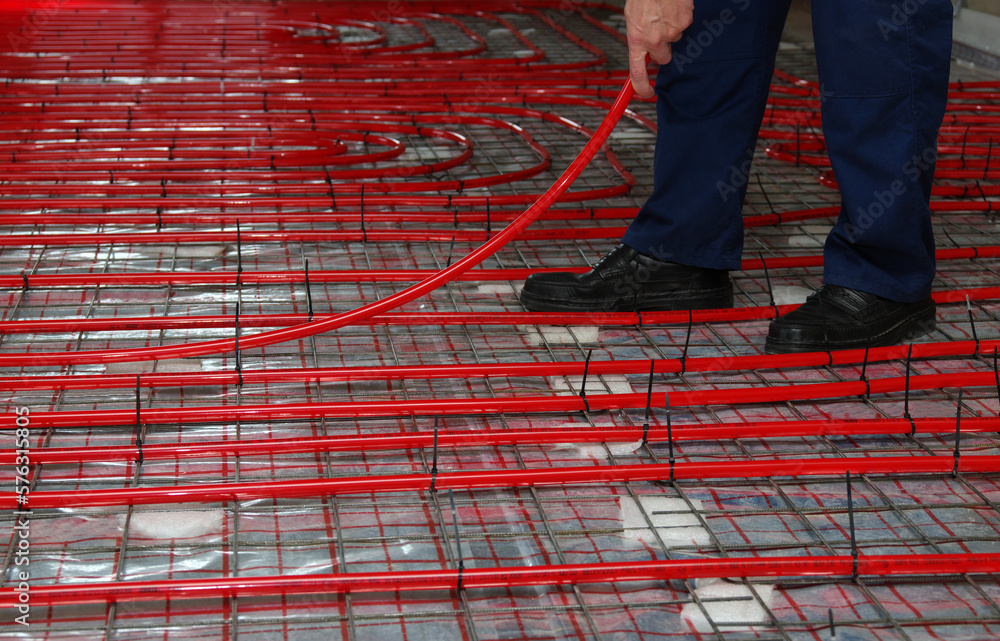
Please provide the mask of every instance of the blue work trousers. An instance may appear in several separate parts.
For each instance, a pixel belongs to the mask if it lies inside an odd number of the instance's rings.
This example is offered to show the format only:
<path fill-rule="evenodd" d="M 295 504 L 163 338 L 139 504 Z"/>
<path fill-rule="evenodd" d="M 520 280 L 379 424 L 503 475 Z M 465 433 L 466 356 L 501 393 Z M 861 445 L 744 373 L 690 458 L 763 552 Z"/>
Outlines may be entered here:
<path fill-rule="evenodd" d="M 812 0 L 812 19 L 821 93 L 822 130 L 841 194 L 841 213 L 825 244 L 824 282 L 860 290 L 902 302 L 913 302 L 928 297 L 935 272 L 934 247 L 928 204 L 936 157 L 936 139 L 946 106 L 952 36 L 952 6 L 950 0 Z M 774 67 L 774 61 L 790 0 L 695 0 L 694 21 L 674 48 L 674 60 L 660 68 L 656 81 L 658 129 L 654 161 L 654 191 L 625 234 L 622 242 L 645 254 L 672 262 L 718 269 L 739 269 L 743 250 L 742 205 Z"/>

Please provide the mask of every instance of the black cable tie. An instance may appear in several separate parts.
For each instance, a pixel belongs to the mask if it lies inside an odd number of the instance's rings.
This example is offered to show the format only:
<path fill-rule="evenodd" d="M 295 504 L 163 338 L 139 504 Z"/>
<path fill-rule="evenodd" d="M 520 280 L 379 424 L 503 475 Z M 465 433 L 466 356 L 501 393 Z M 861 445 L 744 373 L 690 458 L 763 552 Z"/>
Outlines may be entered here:
<path fill-rule="evenodd" d="M 454 246 L 456 237 L 457 236 L 453 235 L 449 247 L 449 251 L 448 253 L 446 267 L 450 267 L 452 261 Z"/>
<path fill-rule="evenodd" d="M 165 185 L 165 178 L 161 178 L 161 197 L 166 198 L 167 196 Z"/>
<path fill-rule="evenodd" d="M 235 369 L 238 375 L 238 385 L 242 388 L 243 380 L 241 358 L 241 353 L 239 344 L 241 331 L 240 328 L 240 301 L 236 300 L 235 323 L 235 352 L 236 354 Z"/>
<path fill-rule="evenodd" d="M 21 275 L 23 282 L 22 290 L 24 291 L 28 291 L 29 289 L 29 283 L 27 275 L 24 271 L 23 272 L 22 270 Z"/>
<path fill-rule="evenodd" d="M 642 327 L 643 329 L 643 319 L 642 312 L 637 310 L 635 313 L 636 313 L 638 320 L 637 327 L 641 329 Z"/>
<path fill-rule="evenodd" d="M 109 184 L 113 185 L 115 180 L 113 170 L 109 170 Z"/>
<path fill-rule="evenodd" d="M 993 365 L 996 385 L 998 396 L 998 400 L 1000 400 L 1000 369 L 998 369 L 998 351 L 997 346 L 994 346 L 993 357 Z M 1000 415 L 1000 412 L 997 414 Z"/>
<path fill-rule="evenodd" d="M 487 223 L 486 228 L 487 240 L 489 240 L 491 235 L 491 210 L 489 196 L 486 199 L 486 221 Z"/>
<path fill-rule="evenodd" d="M 775 318 L 778 318 L 779 314 L 778 308 L 773 294 L 773 290 L 766 261 L 763 256 L 762 252 L 758 253 L 764 271 L 765 279 L 768 290 L 770 306 L 774 309 Z"/>
<path fill-rule="evenodd" d="M 775 210 L 763 186 L 762 181 L 761 173 L 757 173 L 757 180 L 759 188 L 769 208 L 771 213 L 774 214 Z"/>
<path fill-rule="evenodd" d="M 991 204 L 979 180 L 976 180 L 975 183 L 976 187 L 979 191 L 980 195 L 984 201 Z M 992 209 L 990 207 L 990 212 Z"/>
<path fill-rule="evenodd" d="M 684 374 L 686 371 L 686 364 L 687 356 L 691 335 L 693 323 L 693 310 L 689 308 L 689 318 L 688 322 L 685 342 L 681 357 L 680 356 L 681 368 L 680 374 Z"/>
<path fill-rule="evenodd" d="M 796 146 L 795 165 L 797 168 L 800 164 L 801 148 L 801 128 L 800 123 L 796 123 Z"/>
<path fill-rule="evenodd" d="M 305 264 L 305 282 L 307 299 L 308 315 L 308 319 L 311 323 L 314 315 L 311 291 L 311 285 L 309 277 L 309 263 L 307 258 Z"/>
<path fill-rule="evenodd" d="M 668 436 L 668 462 L 670 467 L 669 476 L 669 482 L 672 486 L 674 482 L 675 470 L 675 463 L 674 448 L 672 436 L 672 428 L 671 409 L 669 399 L 669 392 L 665 392 L 665 397 L 666 421 Z"/>
<path fill-rule="evenodd" d="M 331 201 L 331 206 L 332 210 L 336 210 L 336 202 L 334 193 L 333 188 L 332 180 L 328 169 L 324 169 L 325 173 L 325 178 L 328 188 L 328 195 Z"/>
<path fill-rule="evenodd" d="M 162 210 L 163 210 L 162 206 L 158 206 L 156 211 L 157 217 L 157 232 L 161 231 L 162 227 Z"/>
<path fill-rule="evenodd" d="M 960 245 L 955 241 L 946 228 L 941 228 L 944 234 L 948 240 L 956 249 L 961 249 Z"/>
<path fill-rule="evenodd" d="M 455 504 L 453 491 L 449 487 L 449 498 L 452 512 L 456 546 L 458 557 L 458 573 L 456 590 L 461 591 L 462 586 L 464 567 L 464 561 L 461 549 L 461 545 L 460 534 L 458 524 L 458 514 Z"/>
<path fill-rule="evenodd" d="M 317 130 L 316 129 L 316 120 L 312 109 L 311 108 L 307 110 L 309 114 L 311 119 L 311 126 L 313 131 Z"/>
<path fill-rule="evenodd" d="M 971 331 L 976 344 L 972 356 L 975 357 L 979 353 L 980 341 L 978 337 L 975 321 L 972 311 L 970 297 L 966 295 L 967 310 L 971 326 Z"/>
<path fill-rule="evenodd" d="M 988 179 L 989 175 L 989 168 L 992 156 L 992 147 L 994 142 L 992 137 L 989 137 L 988 151 L 984 167 L 984 170 L 982 179 L 984 180 Z"/>
<path fill-rule="evenodd" d="M 851 481 L 851 475 L 848 469 L 846 473 L 847 487 L 847 497 L 849 521 L 849 528 L 851 547 L 851 552 L 853 561 L 852 566 L 852 581 L 857 581 L 858 575 L 858 553 L 855 529 L 855 525 Z"/>
<path fill-rule="evenodd" d="M 362 182 L 361 189 L 361 201 L 360 206 L 361 224 L 361 228 L 363 235 L 363 243 L 367 243 L 368 241 L 366 228 L 365 223 L 365 186 Z"/>
<path fill-rule="evenodd" d="M 437 462 L 438 460 L 438 447 L 439 425 L 439 416 L 435 415 L 434 424 L 431 474 L 430 491 L 432 493 L 436 491 L 436 479 L 438 472 Z"/>
<path fill-rule="evenodd" d="M 143 450 L 143 446 L 141 426 L 141 396 L 140 375 L 136 375 L 136 382 L 135 404 L 136 412 L 136 434 L 135 439 L 138 452 L 138 465 L 142 464 L 144 459 Z"/>
<path fill-rule="evenodd" d="M 960 433 L 961 413 L 963 393 L 964 389 L 959 388 L 958 399 L 956 414 L 955 443 L 953 456 L 954 458 L 954 465 L 952 473 L 953 479 L 958 477 L 959 460 L 960 458 Z"/>
<path fill-rule="evenodd" d="M 869 357 L 870 341 L 868 341 L 868 344 L 866 344 L 864 355 L 863 365 L 860 377 L 860 380 L 864 382 L 866 386 L 865 398 L 870 398 L 870 383 L 866 375 L 867 366 Z"/>
<path fill-rule="evenodd" d="M 963 170 L 966 166 L 966 158 L 965 160 L 968 138 L 969 133 L 971 125 L 966 125 L 965 131 L 963 135 L 962 149 L 960 156 Z"/>
<path fill-rule="evenodd" d="M 905 377 L 904 400 L 904 418 L 908 419 L 911 425 L 911 436 L 915 435 L 916 431 L 915 421 L 910 414 L 909 409 L 910 381 L 911 359 L 913 346 L 911 342 L 908 349 L 905 365 Z"/>
<path fill-rule="evenodd" d="M 236 285 L 238 288 L 241 284 L 241 278 L 243 269 L 242 264 L 241 235 L 241 230 L 239 218 L 236 219 L 237 251 L 237 276 Z"/>
<path fill-rule="evenodd" d="M 645 418 L 643 428 L 642 444 L 644 447 L 647 443 L 651 405 L 651 397 L 653 382 L 655 359 L 651 359 L 650 366 L 647 390 L 647 399 L 645 411 Z"/>
<path fill-rule="evenodd" d="M 590 412 L 589 404 L 586 397 L 586 385 L 589 369 L 589 365 L 593 350 L 589 349 L 587 354 L 579 396 L 584 402 L 586 412 Z"/>
<path fill-rule="evenodd" d="M 836 631 L 832 609 L 833 608 L 828 608 L 829 628 L 830 628 L 831 638 L 836 638 Z"/>

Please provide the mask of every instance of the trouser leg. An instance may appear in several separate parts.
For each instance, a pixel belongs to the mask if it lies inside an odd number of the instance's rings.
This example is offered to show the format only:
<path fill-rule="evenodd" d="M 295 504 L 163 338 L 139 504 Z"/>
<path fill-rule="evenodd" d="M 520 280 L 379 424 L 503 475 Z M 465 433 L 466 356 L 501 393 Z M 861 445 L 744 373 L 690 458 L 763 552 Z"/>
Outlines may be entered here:
<path fill-rule="evenodd" d="M 935 272 L 934 247 L 928 204 L 936 157 L 936 140 L 946 103 L 950 61 L 952 4 L 947 0 L 813 0 L 813 24 L 822 93 L 823 131 L 843 201 L 840 216 L 825 245 L 825 283 L 856 289 L 901 302 L 914 302 L 928 297 Z"/>
<path fill-rule="evenodd" d="M 659 70 L 656 83 L 658 132 L 654 157 L 654 191 L 624 235 L 623 243 L 654 258 L 700 267 L 739 270 L 743 245 L 742 204 L 746 191 L 751 162 L 773 72 L 774 58 L 790 0 L 699 0 L 694 3 L 694 21 L 674 48 L 674 59 Z"/>

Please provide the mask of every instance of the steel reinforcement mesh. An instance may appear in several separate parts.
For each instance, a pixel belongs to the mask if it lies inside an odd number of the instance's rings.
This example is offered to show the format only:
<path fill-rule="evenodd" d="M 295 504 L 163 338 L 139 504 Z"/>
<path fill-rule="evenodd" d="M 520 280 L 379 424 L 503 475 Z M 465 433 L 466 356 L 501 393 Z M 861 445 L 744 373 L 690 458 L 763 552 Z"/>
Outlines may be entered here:
<path fill-rule="evenodd" d="M 604 118 L 625 80 L 624 20 L 614 6 L 551 1 L 337 3 L 304 1 L 50 0 L 0 3 L 0 362 L 3 566 L 2 637 L 40 639 L 670 639 L 989 639 L 1000 634 L 999 307 L 1000 83 L 985 71 L 956 64 L 932 210 L 939 253 L 937 327 L 903 346 L 765 357 L 766 323 L 820 285 L 823 241 L 839 206 L 822 140 L 812 44 L 792 35 L 784 41 L 753 168 L 733 167 L 732 187 L 747 182 L 745 258 L 734 310 L 589 314 L 528 314 L 516 298 L 526 274 L 541 269 L 585 269 L 611 248 L 651 189 L 655 108 L 637 99 L 559 202 L 479 265 L 419 298 L 317 332 L 315 325 L 386 299 L 448 267 L 499 234 L 567 169 Z"/>

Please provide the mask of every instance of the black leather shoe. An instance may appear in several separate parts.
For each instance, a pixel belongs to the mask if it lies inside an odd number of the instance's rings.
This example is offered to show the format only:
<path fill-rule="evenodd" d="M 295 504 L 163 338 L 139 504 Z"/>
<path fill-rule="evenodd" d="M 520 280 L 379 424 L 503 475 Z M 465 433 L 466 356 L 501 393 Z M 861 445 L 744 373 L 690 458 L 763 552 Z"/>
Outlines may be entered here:
<path fill-rule="evenodd" d="M 603 258 L 588 273 L 578 274 L 565 272 L 532 274 L 527 278 L 520 297 L 522 304 L 531 311 L 660 311 L 733 307 L 733 287 L 727 271 L 694 267 L 658 260 L 644 255 L 625 245 L 620 245 Z"/>
<path fill-rule="evenodd" d="M 923 334 L 935 329 L 936 313 L 934 300 L 930 298 L 914 303 L 895 302 L 872 294 L 835 285 L 824 285 L 795 310 L 771 322 L 765 345 L 766 353 L 784 353 L 864 348 L 897 344 L 910 336 Z"/>

